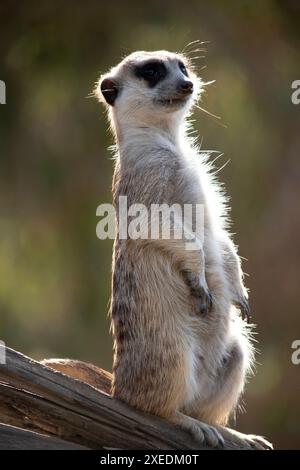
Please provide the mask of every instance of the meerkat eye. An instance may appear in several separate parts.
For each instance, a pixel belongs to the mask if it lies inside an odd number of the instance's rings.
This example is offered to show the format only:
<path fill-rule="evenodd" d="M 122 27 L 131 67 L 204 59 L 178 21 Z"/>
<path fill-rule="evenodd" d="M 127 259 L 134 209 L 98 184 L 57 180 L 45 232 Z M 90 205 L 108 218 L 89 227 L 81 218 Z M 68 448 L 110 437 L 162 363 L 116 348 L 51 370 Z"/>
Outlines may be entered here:
<path fill-rule="evenodd" d="M 147 82 L 150 87 L 154 87 L 158 82 L 165 78 L 167 71 L 165 66 L 162 62 L 158 61 L 150 61 L 152 62 L 147 62 L 141 65 L 136 67 L 135 71 L 135 75 L 139 78 L 143 79 Z"/>
<path fill-rule="evenodd" d="M 144 70 L 143 74 L 147 79 L 147 77 L 152 78 L 158 76 L 158 70 L 156 70 L 153 68 L 149 68 L 145 70 Z"/>
<path fill-rule="evenodd" d="M 184 75 L 188 76 L 188 73 L 186 67 L 183 62 L 179 62 L 179 64 L 178 64 L 181 71 Z"/>

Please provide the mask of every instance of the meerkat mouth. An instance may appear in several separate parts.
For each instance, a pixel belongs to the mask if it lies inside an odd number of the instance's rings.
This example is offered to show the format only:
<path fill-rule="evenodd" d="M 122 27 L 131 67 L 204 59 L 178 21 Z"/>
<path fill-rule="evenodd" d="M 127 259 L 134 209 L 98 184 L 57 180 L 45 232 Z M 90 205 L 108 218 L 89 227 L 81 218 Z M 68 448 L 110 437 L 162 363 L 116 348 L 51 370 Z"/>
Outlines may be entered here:
<path fill-rule="evenodd" d="M 158 103 L 164 106 L 168 106 L 169 107 L 181 105 L 185 104 L 188 100 L 189 97 L 185 96 L 180 96 L 182 97 L 172 97 L 168 98 L 160 99 L 157 100 Z"/>

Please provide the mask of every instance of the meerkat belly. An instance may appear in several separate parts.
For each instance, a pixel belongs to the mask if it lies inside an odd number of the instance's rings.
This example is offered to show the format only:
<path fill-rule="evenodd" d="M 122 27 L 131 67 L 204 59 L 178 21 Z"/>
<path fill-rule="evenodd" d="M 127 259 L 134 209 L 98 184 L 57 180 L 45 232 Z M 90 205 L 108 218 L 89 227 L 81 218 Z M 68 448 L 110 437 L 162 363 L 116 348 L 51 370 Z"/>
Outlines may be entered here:
<path fill-rule="evenodd" d="M 196 212 L 199 216 L 199 220 L 196 224 L 196 229 L 195 234 L 204 253 L 205 271 L 205 278 L 213 298 L 213 311 L 211 317 L 204 319 L 207 323 L 208 332 L 211 329 L 217 333 L 217 324 L 226 333 L 227 329 L 226 325 L 229 321 L 231 301 L 228 283 L 223 263 L 223 249 L 220 242 L 220 237 L 218 233 L 218 224 L 215 223 L 219 216 L 214 206 L 211 202 L 206 186 L 202 184 L 199 174 L 193 168 L 187 167 L 182 171 L 182 175 L 180 193 L 182 198 L 181 203 L 183 207 L 187 204 L 200 209 Z"/>
<path fill-rule="evenodd" d="M 189 378 L 186 385 L 187 393 L 186 397 L 187 403 L 191 403 L 197 398 L 201 397 L 204 401 L 213 396 L 217 381 L 217 377 L 221 370 L 233 342 L 231 331 L 232 327 L 231 323 L 235 315 L 234 308 L 231 303 L 230 292 L 223 266 L 222 249 L 218 237 L 218 233 L 213 222 L 218 216 L 214 211 L 214 205 L 210 204 L 209 196 L 202 185 L 199 175 L 193 168 L 186 167 L 183 172 L 181 195 L 183 204 L 197 205 L 203 210 L 202 225 L 197 227 L 198 232 L 196 235 L 202 244 L 205 260 L 205 278 L 212 297 L 212 309 L 208 314 L 194 318 L 191 314 L 186 325 L 187 329 L 187 338 L 186 361 L 187 373 Z M 240 336 L 236 328 L 235 332 L 236 338 Z M 240 341 L 235 339 L 235 344 Z M 238 344 L 237 348 L 242 350 Z"/>

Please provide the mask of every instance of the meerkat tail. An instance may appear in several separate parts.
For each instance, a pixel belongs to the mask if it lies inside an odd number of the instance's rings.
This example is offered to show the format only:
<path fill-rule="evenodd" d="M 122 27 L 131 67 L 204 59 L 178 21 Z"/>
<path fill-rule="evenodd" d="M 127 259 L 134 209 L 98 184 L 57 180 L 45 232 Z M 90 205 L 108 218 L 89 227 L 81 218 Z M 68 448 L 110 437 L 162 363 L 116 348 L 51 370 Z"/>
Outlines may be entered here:
<path fill-rule="evenodd" d="M 112 374 L 92 364 L 77 360 L 65 359 L 45 359 L 40 361 L 42 365 L 46 366 L 62 373 L 66 375 L 74 378 L 80 381 L 88 384 L 110 395 L 111 391 Z"/>

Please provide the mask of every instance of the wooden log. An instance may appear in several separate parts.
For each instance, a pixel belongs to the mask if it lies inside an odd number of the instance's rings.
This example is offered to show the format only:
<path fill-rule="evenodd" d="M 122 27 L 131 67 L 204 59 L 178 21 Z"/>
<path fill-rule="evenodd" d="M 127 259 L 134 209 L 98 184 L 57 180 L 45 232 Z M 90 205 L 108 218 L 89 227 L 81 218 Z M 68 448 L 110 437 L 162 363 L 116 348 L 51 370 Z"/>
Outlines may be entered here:
<path fill-rule="evenodd" d="M 0 449 L 13 450 L 88 450 L 88 448 L 59 439 L 47 436 L 30 431 L 21 429 L 16 427 L 3 424 L 0 424 Z"/>
<path fill-rule="evenodd" d="M 136 410 L 126 404 L 87 384 L 56 371 L 7 347 L 6 352 L 6 363 L 0 365 L 0 422 L 36 433 L 65 441 L 92 449 L 116 448 L 121 449 L 204 449 L 191 436 L 175 426 L 163 420 Z M 226 430 L 223 434 L 225 438 L 225 449 L 247 449 L 251 447 L 243 441 L 236 432 Z M 8 428 L 2 426 L 0 430 L 0 449 L 5 449 L 9 439 Z M 15 444 L 9 443 L 11 449 Z"/>

